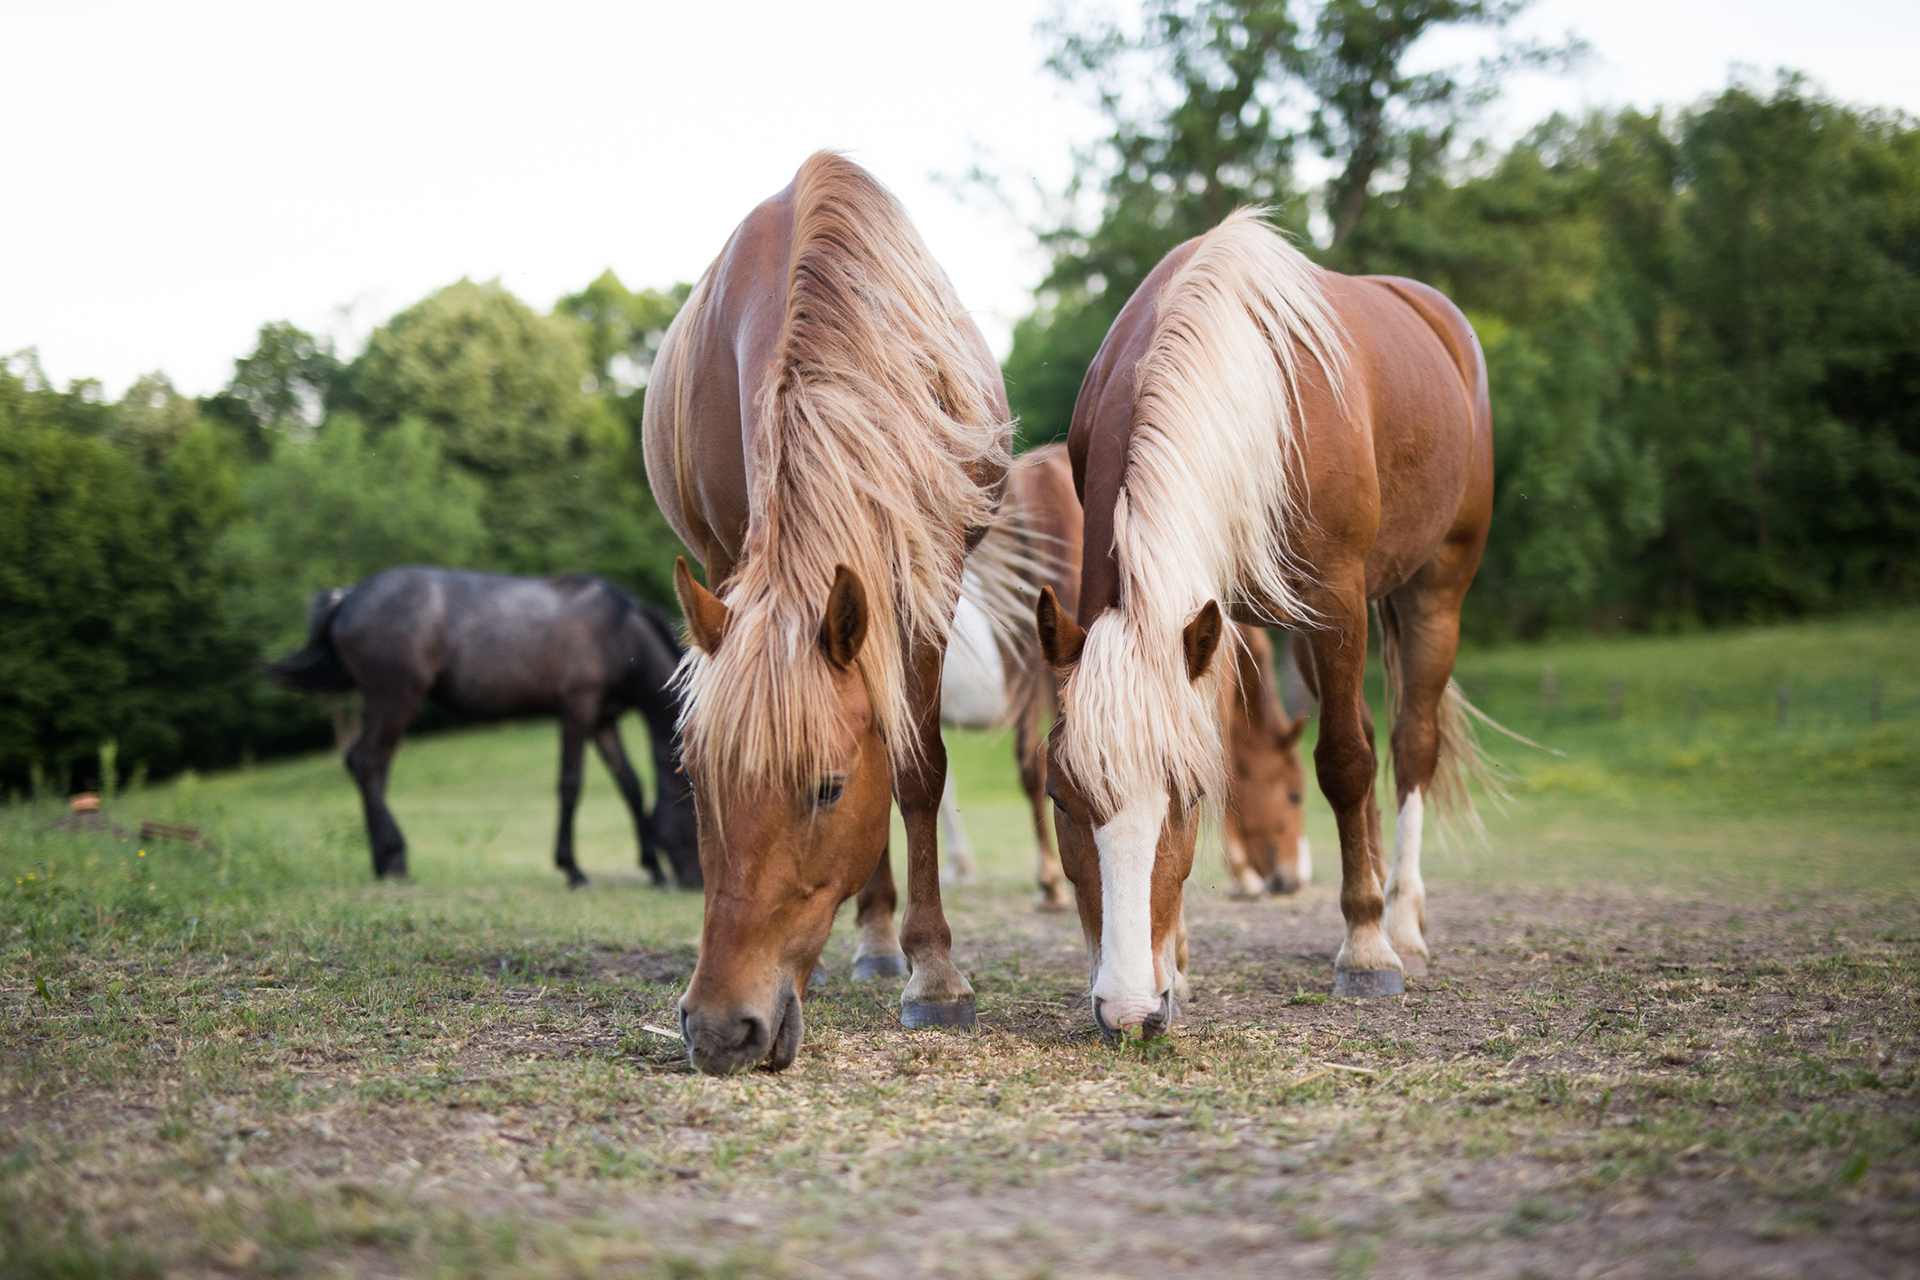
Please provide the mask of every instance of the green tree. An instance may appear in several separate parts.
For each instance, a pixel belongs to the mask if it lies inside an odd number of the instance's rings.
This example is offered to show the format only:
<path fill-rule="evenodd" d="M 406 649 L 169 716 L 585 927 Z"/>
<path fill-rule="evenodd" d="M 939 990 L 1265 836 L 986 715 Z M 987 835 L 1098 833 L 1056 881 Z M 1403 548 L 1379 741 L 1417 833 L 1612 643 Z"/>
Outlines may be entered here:
<path fill-rule="evenodd" d="M 258 692 L 251 666 L 253 644 L 221 607 L 234 586 L 233 568 L 220 553 L 221 539 L 242 516 L 232 450 L 220 431 L 183 413 L 158 379 L 147 380 L 118 407 L 128 420 L 104 421 L 93 387 L 54 393 L 30 362 L 0 370 L 0 545 L 8 549 L 0 559 L 0 784 L 17 788 L 37 764 L 55 779 L 92 783 L 101 743 L 114 738 L 122 765 L 145 764 L 157 770 L 231 762 L 253 739 Z"/>
<path fill-rule="evenodd" d="M 1523 0 L 1328 0 L 1304 28 L 1285 0 L 1146 0 L 1140 35 L 1130 37 L 1111 21 L 1079 26 L 1061 18 L 1043 29 L 1056 45 L 1048 66 L 1065 80 L 1089 88 L 1113 129 L 1089 163 L 1102 169 L 1098 221 L 1088 230 L 1071 219 L 1039 234 L 1054 258 L 1032 314 L 1017 325 L 1005 373 L 1026 446 L 1065 435 L 1082 376 L 1121 306 L 1167 250 L 1217 224 L 1231 209 L 1251 203 L 1270 206 L 1279 222 L 1304 238 L 1310 204 L 1295 186 L 1294 152 L 1307 139 L 1340 168 L 1326 198 L 1338 247 L 1350 235 L 1382 173 L 1394 172 L 1404 185 L 1437 168 L 1449 153 L 1459 121 L 1488 100 L 1511 69 L 1573 57 L 1574 49 L 1513 48 L 1483 62 L 1472 76 L 1458 67 L 1413 74 L 1404 68 L 1410 50 L 1431 31 L 1460 26 L 1501 27 L 1525 7 Z M 1077 207 L 1079 188 L 1094 180 L 1085 166 L 1063 205 Z"/>

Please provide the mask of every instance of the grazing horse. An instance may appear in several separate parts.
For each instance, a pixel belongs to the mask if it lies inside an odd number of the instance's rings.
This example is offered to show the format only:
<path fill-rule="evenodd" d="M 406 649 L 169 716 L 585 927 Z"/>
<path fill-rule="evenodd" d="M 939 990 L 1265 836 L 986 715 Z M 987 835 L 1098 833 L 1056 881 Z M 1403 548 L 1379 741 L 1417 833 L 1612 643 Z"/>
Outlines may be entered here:
<path fill-rule="evenodd" d="M 952 961 L 938 878 L 935 820 L 947 769 L 939 722 L 941 668 L 967 557 L 996 518 L 1009 462 L 1011 420 L 999 371 L 985 343 L 895 198 L 859 165 L 825 151 L 807 159 L 788 187 L 750 212 L 696 286 L 665 337 L 647 397 L 642 429 L 649 482 L 668 521 L 705 567 L 709 590 L 680 562 L 675 576 L 694 653 L 685 671 L 684 754 L 695 793 L 707 900 L 699 958 L 679 1014 L 693 1064 L 710 1073 L 790 1065 L 802 1039 L 801 999 L 840 902 L 858 893 L 855 977 L 911 971 L 900 1000 L 906 1026 L 974 1025 L 973 989 Z M 901 809 L 908 845 L 908 904 L 898 936 L 891 920 L 896 897 L 887 846 L 890 796 Z"/>
<path fill-rule="evenodd" d="M 1493 487 L 1491 419 L 1483 354 L 1468 322 L 1440 293 L 1407 279 L 1345 276 L 1319 269 L 1248 209 L 1167 255 L 1125 305 L 1086 375 L 1068 444 L 1085 510 L 1083 578 L 1075 616 L 1044 590 L 1035 611 L 1042 652 L 1062 678 L 1062 714 L 1050 734 L 1049 779 L 1064 866 L 1074 885 L 1091 956 L 1093 1013 L 1104 1034 L 1162 1032 L 1176 1014 L 1177 926 L 1203 798 L 1225 792 L 1219 696 L 1204 678 L 1227 631 L 1224 617 L 1294 629 L 1301 665 L 1321 709 L 1315 768 L 1340 830 L 1344 940 L 1336 959 L 1336 995 L 1395 993 L 1427 960 L 1419 860 L 1424 804 L 1469 806 L 1465 781 L 1479 759 L 1452 672 L 1460 609 L 1487 539 Z M 1391 737 L 1399 816 L 1391 868 L 1382 854 L 1370 712 L 1362 691 L 1370 601 L 1379 601 L 1395 720 Z"/>
<path fill-rule="evenodd" d="M 671 617 L 599 577 L 527 578 L 419 567 L 387 569 L 356 586 L 316 595 L 306 647 L 267 667 L 269 674 L 286 688 L 338 692 L 359 690 L 365 702 L 364 727 L 345 758 L 361 792 L 376 877 L 406 877 L 406 843 L 385 799 L 388 771 L 408 724 L 426 698 L 459 715 L 485 720 L 557 714 L 561 727 L 560 814 L 555 860 L 573 888 L 588 884 L 573 855 L 573 820 L 581 786 L 584 743 L 590 736 L 630 808 L 641 846 L 641 862 L 658 886 L 666 883 L 657 853 L 664 851 L 681 886 L 701 886 L 692 799 L 679 765 L 676 726 L 680 705 L 671 678 L 683 655 Z M 651 816 L 620 739 L 618 717 L 637 710 L 649 726 L 655 766 L 656 804 Z"/>
<path fill-rule="evenodd" d="M 1238 642 L 1234 647 L 1230 678 L 1220 679 L 1221 718 L 1227 750 L 1225 802 L 1223 806 L 1224 845 L 1235 898 L 1258 899 L 1264 892 L 1295 894 L 1311 879 L 1311 852 L 1304 830 L 1303 794 L 1304 774 L 1298 748 L 1307 717 L 1289 718 L 1278 695 L 1274 674 L 1272 645 L 1264 628 L 1235 623 Z"/>
<path fill-rule="evenodd" d="M 998 634 L 987 611 L 967 598 L 961 599 L 942 675 L 942 721 L 947 727 L 981 729 L 1014 728 L 1014 756 L 1032 813 L 1036 844 L 1037 911 L 1066 911 L 1073 905 L 1054 845 L 1049 806 L 1045 798 L 1045 728 L 1057 705 L 1057 682 L 1039 660 L 1032 630 L 1020 626 L 1010 636 Z M 1080 569 L 1081 511 L 1064 445 L 1052 443 L 1017 457 L 1008 475 L 1005 513 L 984 545 L 1009 537 L 1022 544 L 1014 562 L 1024 565 L 1030 592 L 1048 584 L 1064 602 L 1076 599 Z M 959 880 L 972 873 L 972 853 L 959 813 L 956 789 L 950 773 L 939 810 L 949 865 Z M 1021 646 L 1018 653 L 1002 653 L 1008 643 Z"/>

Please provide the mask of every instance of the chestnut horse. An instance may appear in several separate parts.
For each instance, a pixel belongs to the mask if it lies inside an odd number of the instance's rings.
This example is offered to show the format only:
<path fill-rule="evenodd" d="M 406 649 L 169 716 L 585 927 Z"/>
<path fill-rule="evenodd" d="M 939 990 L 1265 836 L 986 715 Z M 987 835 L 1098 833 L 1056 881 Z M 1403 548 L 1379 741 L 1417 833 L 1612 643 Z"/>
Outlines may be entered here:
<path fill-rule="evenodd" d="M 1223 841 L 1235 898 L 1256 899 L 1266 892 L 1293 895 L 1311 880 L 1311 852 L 1304 828 L 1304 773 L 1298 748 L 1307 716 L 1289 717 L 1278 695 L 1273 667 L 1274 650 L 1264 628 L 1235 624 L 1238 637 L 1230 679 L 1221 679 L 1221 717 L 1227 753 L 1227 787 L 1223 809 Z"/>
<path fill-rule="evenodd" d="M 679 1014 L 693 1064 L 712 1073 L 791 1064 L 802 1037 L 801 999 L 841 902 L 858 893 L 856 973 L 908 972 L 901 1015 L 907 1026 L 974 1024 L 973 989 L 954 964 L 939 889 L 935 825 L 947 764 L 939 729 L 940 671 L 967 555 L 996 517 L 1009 460 L 1011 424 L 1002 381 L 990 351 L 895 198 L 859 165 L 825 151 L 807 159 L 789 186 L 751 212 L 704 275 L 667 333 L 650 384 L 642 425 L 648 478 L 664 515 L 705 567 L 709 591 L 680 562 L 675 577 L 693 650 L 684 671 L 683 755 L 694 788 L 706 898 L 700 955 Z M 892 922 L 895 891 L 887 851 L 890 798 L 899 801 L 908 840 L 908 907 L 898 936 Z"/>
<path fill-rule="evenodd" d="M 1225 793 L 1219 697 L 1204 680 L 1232 617 L 1294 629 L 1302 669 L 1321 707 L 1315 771 L 1339 825 L 1345 937 L 1335 962 L 1337 995 L 1396 993 L 1427 961 L 1419 858 L 1424 805 L 1467 806 L 1466 779 L 1477 760 L 1464 701 L 1451 679 L 1460 607 L 1487 538 L 1493 488 L 1491 418 L 1483 356 L 1468 321 L 1437 291 L 1406 279 L 1344 276 L 1317 268 L 1249 209 L 1168 254 L 1127 302 L 1086 375 L 1068 444 L 1085 510 L 1085 559 L 1076 617 L 1043 590 L 1035 615 L 1043 653 L 1062 679 L 1062 715 L 1050 735 L 1049 777 L 1063 864 L 1074 885 L 1091 956 L 1093 1013 L 1104 1034 L 1162 1032 L 1175 1015 L 1177 928 L 1203 797 Z M 1362 690 L 1370 601 L 1380 601 L 1385 659 L 1396 712 L 1391 741 L 1400 813 L 1391 868 L 1382 854 L 1371 719 Z"/>
<path fill-rule="evenodd" d="M 963 598 L 943 673 L 942 721 L 950 728 L 1013 729 L 1015 760 L 1032 815 L 1036 844 L 1036 909 L 1045 912 L 1067 911 L 1073 902 L 1053 842 L 1052 824 L 1045 795 L 1045 731 L 1057 705 L 1057 681 L 1039 659 L 1032 630 L 1023 626 L 997 637 L 987 611 Z M 1018 545 L 1001 555 L 1001 562 L 1017 565 L 1028 579 L 1028 593 L 1049 585 L 1064 602 L 1077 599 L 1081 560 L 1081 510 L 1064 444 L 1048 444 L 1021 454 L 1009 471 L 1004 515 L 983 544 L 983 551 L 1009 539 Z M 950 868 L 960 880 L 972 873 L 971 848 L 958 812 L 957 793 L 950 777 L 940 810 Z M 1003 652 L 1009 644 L 1020 646 L 1018 652 Z"/>

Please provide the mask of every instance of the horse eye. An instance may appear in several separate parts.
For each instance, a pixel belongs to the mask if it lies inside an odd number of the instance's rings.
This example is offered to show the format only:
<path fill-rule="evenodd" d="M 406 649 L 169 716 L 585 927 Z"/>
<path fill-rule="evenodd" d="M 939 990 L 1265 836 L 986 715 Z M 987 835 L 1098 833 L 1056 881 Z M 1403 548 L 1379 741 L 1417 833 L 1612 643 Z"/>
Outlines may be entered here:
<path fill-rule="evenodd" d="M 1065 816 L 1067 811 L 1065 806 L 1059 798 L 1051 793 L 1049 793 L 1048 797 L 1056 811 Z"/>
<path fill-rule="evenodd" d="M 1206 795 L 1205 789 L 1201 789 L 1191 798 L 1187 806 L 1187 811 L 1191 812 L 1200 802 Z"/>
<path fill-rule="evenodd" d="M 815 808 L 825 808 L 833 805 L 841 798 L 847 780 L 842 777 L 825 778 L 818 784 L 814 797 Z"/>
<path fill-rule="evenodd" d="M 1296 805 L 1302 802 L 1302 793 L 1295 791 L 1289 791 L 1288 796 L 1289 802 Z"/>

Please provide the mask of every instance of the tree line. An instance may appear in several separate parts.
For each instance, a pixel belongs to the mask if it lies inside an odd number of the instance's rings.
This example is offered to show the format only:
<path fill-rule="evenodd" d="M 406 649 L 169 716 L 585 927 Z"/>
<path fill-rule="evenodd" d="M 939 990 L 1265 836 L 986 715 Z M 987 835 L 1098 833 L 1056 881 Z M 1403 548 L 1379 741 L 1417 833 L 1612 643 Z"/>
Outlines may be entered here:
<path fill-rule="evenodd" d="M 1113 130 L 1060 205 L 1093 211 L 1040 228 L 1053 259 L 1035 310 L 1018 325 L 1006 373 L 1026 444 L 1064 436 L 1082 375 L 1118 310 L 1161 255 L 1241 204 L 1265 204 L 1313 258 L 1338 271 L 1412 276 L 1446 291 L 1473 320 L 1488 356 L 1495 419 L 1497 503 L 1490 544 L 1465 613 L 1467 633 L 1490 639 L 1586 628 L 1666 628 L 1772 618 L 1914 600 L 1920 570 L 1920 129 L 1901 113 L 1843 106 L 1788 73 L 1766 86 L 1736 83 L 1713 99 L 1679 110 L 1551 118 L 1505 149 L 1473 141 L 1476 113 L 1517 68 L 1551 68 L 1579 57 L 1578 46 L 1505 45 L 1475 67 L 1408 71 L 1409 48 L 1447 26 L 1505 27 L 1523 5 L 1452 0 L 1332 0 L 1307 12 L 1277 0 L 1147 0 L 1137 31 L 1102 22 L 1055 20 L 1053 70 L 1094 93 Z M 1322 184 L 1302 179 L 1303 160 L 1332 175 Z"/>
<path fill-rule="evenodd" d="M 646 488 L 638 438 L 646 368 L 687 289 L 629 291 L 610 271 L 542 316 L 496 283 L 457 282 L 389 319 L 351 362 L 289 323 L 267 324 L 222 391 L 202 399 L 180 395 L 161 374 L 141 378 L 116 402 L 87 380 L 56 391 L 29 350 L 0 364 L 0 658 L 0 790 L 59 790 L 104 782 L 102 748 L 123 777 L 216 765 L 327 741 L 327 721 L 312 701 L 276 691 L 258 676 L 257 660 L 303 639 L 308 595 L 402 563 L 425 563 L 520 573 L 597 572 L 654 601 L 668 601 L 675 541 Z"/>
<path fill-rule="evenodd" d="M 1920 573 L 1920 132 L 1898 113 L 1839 105 L 1791 75 L 1674 111 L 1550 119 L 1505 148 L 1476 140 L 1478 112 L 1516 70 L 1566 64 L 1578 47 L 1504 43 L 1476 65 L 1409 71 L 1409 51 L 1435 30 L 1476 25 L 1498 35 L 1522 6 L 1501 0 L 1153 0 L 1125 27 L 1063 9 L 1046 27 L 1054 73 L 1092 93 L 1111 128 L 1037 232 L 1052 261 L 1004 367 L 1024 446 L 1064 436 L 1083 373 L 1120 306 L 1161 255 L 1242 204 L 1260 204 L 1328 267 L 1422 278 L 1459 301 L 1482 336 L 1493 386 L 1498 486 L 1492 539 L 1464 619 L 1470 634 L 1497 640 L 1572 629 L 1685 627 L 1913 600 Z M 351 361 L 289 324 L 267 324 L 220 393 L 192 399 L 153 374 L 111 402 L 94 382 L 52 388 L 29 351 L 0 364 L 0 791 L 98 784 L 104 746 L 121 774 L 208 767 L 328 740 L 320 709 L 265 685 L 254 664 L 302 639 L 307 595 L 409 561 L 522 573 L 595 572 L 666 604 L 676 542 L 646 490 L 638 433 L 648 367 L 687 289 L 630 291 L 609 271 L 543 316 L 498 285 L 460 281 L 392 317 Z"/>

